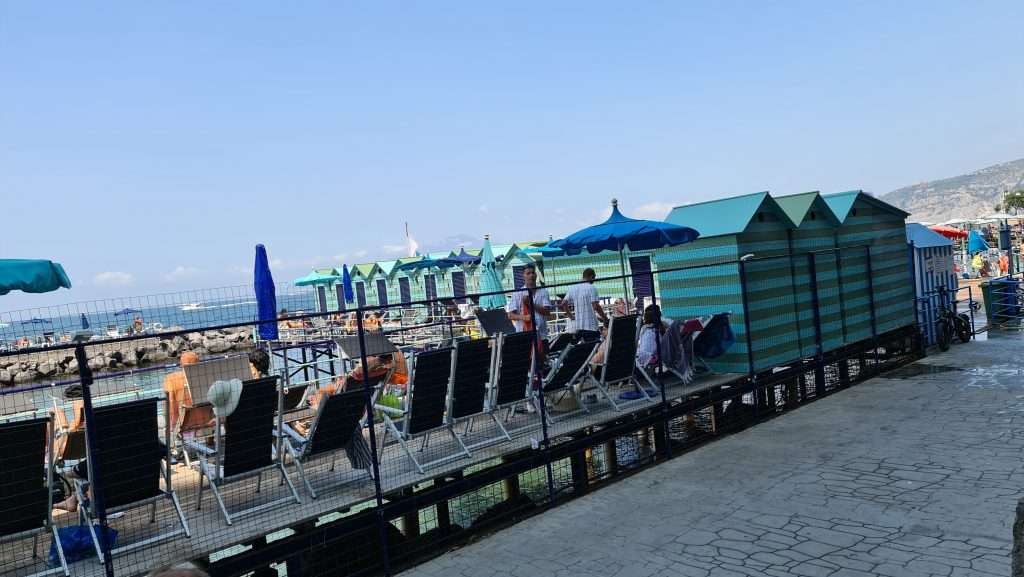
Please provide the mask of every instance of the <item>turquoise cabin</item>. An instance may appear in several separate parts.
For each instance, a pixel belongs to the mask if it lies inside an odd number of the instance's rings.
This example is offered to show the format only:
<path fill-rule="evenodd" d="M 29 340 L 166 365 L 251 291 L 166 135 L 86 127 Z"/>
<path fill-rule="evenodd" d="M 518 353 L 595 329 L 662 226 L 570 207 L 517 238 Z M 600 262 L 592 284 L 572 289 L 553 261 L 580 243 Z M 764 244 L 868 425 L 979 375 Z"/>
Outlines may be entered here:
<path fill-rule="evenodd" d="M 754 335 L 752 356 L 755 370 L 767 369 L 800 357 L 792 297 L 791 273 L 788 259 L 755 260 L 761 258 L 788 254 L 789 230 L 795 226 L 782 208 L 766 191 L 740 196 L 675 207 L 666 218 L 666 222 L 693 227 L 701 233 L 701 237 L 688 244 L 656 251 L 655 259 L 660 272 L 660 300 L 666 317 L 685 319 L 725 312 L 731 312 L 730 320 L 737 342 L 722 356 L 710 362 L 714 369 L 723 372 L 747 372 L 749 367 L 740 273 L 738 259 L 750 254 L 755 259 L 745 262 L 750 328 Z"/>
<path fill-rule="evenodd" d="M 871 258 L 870 276 L 866 264 L 862 268 L 865 284 L 869 276 L 873 292 L 876 323 L 875 331 L 879 334 L 914 323 L 914 284 L 910 253 L 907 245 L 905 219 L 909 214 L 860 190 L 823 195 L 824 199 L 841 223 L 836 233 L 836 246 L 840 247 L 845 258 L 842 267 L 845 273 L 848 266 L 847 258 L 852 258 L 852 253 L 870 250 Z M 855 336 L 861 335 L 870 336 L 870 315 L 866 325 L 861 322 Z M 850 266 L 859 266 L 854 261 Z M 848 276 L 855 276 L 856 270 Z"/>
<path fill-rule="evenodd" d="M 792 271 L 791 288 L 797 319 L 797 332 L 795 336 L 800 358 L 816 354 L 816 344 L 813 303 L 810 280 L 811 258 L 814 262 L 822 346 L 823 351 L 833 350 L 842 346 L 847 342 L 844 335 L 844 310 L 841 304 L 842 299 L 837 258 L 833 251 L 835 247 L 835 233 L 840 223 L 830 208 L 817 191 L 773 197 L 786 213 L 794 225 L 789 234 L 789 251 L 792 256 Z"/>

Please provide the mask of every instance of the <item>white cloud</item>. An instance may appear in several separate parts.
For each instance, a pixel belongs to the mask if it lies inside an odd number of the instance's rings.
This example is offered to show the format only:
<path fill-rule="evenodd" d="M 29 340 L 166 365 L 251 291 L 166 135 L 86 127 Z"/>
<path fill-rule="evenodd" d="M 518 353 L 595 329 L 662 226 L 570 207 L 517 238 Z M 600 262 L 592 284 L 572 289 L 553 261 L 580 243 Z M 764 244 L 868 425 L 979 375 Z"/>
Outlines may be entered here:
<path fill-rule="evenodd" d="M 131 273 L 116 271 L 107 271 L 96 274 L 94 277 L 94 283 L 101 286 L 126 286 L 132 284 L 134 281 L 134 277 Z"/>
<path fill-rule="evenodd" d="M 661 221 L 665 219 L 669 213 L 676 205 L 663 202 L 651 202 L 639 206 L 632 210 L 630 216 L 637 219 L 656 220 Z"/>
<path fill-rule="evenodd" d="M 401 244 L 396 244 L 392 245 L 385 245 L 381 248 L 385 254 L 391 255 L 395 255 L 404 254 L 407 250 L 407 245 Z M 365 254 L 366 251 L 358 251 Z M 359 255 L 357 252 L 357 256 L 363 256 Z"/>
<path fill-rule="evenodd" d="M 359 250 L 354 253 L 355 258 L 360 258 L 364 257 L 368 254 L 368 250 Z"/>
<path fill-rule="evenodd" d="M 164 274 L 163 278 L 165 282 L 174 282 L 193 278 L 204 272 L 196 267 L 192 267 L 179 265 L 169 272 Z"/>
<path fill-rule="evenodd" d="M 482 204 L 479 208 L 479 212 L 483 214 L 487 214 L 489 212 L 489 208 L 487 204 Z"/>

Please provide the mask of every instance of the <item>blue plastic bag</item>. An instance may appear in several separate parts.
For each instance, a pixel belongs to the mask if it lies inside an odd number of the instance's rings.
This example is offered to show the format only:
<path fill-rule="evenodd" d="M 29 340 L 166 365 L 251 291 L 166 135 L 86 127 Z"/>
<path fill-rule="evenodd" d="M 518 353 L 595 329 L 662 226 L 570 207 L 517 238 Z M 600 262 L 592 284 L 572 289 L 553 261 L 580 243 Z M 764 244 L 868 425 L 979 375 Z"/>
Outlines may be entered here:
<path fill-rule="evenodd" d="M 87 524 L 58 528 L 58 534 L 66 561 L 69 565 L 80 560 L 97 556 Z M 56 543 L 51 543 L 48 560 L 51 566 L 60 566 L 60 560 L 57 550 Z M 116 541 L 118 533 L 115 529 L 108 527 L 106 533 L 108 547 L 112 549 L 116 546 Z M 94 525 L 98 538 L 102 539 L 101 529 L 100 525 Z"/>

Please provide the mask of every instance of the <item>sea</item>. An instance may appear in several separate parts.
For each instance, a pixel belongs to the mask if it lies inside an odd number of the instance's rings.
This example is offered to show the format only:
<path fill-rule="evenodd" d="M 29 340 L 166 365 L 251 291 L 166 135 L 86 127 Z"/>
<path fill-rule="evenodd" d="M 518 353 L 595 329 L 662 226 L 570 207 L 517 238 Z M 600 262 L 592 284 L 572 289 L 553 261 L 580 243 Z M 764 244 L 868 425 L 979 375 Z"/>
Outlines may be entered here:
<path fill-rule="evenodd" d="M 257 314 L 255 297 L 242 291 L 220 289 L 215 291 L 202 291 L 208 294 L 186 293 L 83 302 L 44 308 L 27 309 L 0 313 L 0 352 L 3 345 L 12 346 L 20 339 L 27 337 L 35 344 L 43 344 L 49 340 L 58 341 L 65 335 L 72 337 L 83 331 L 89 331 L 97 338 L 114 334 L 125 335 L 139 317 L 147 332 L 173 329 L 196 330 L 210 327 L 255 321 Z M 316 310 L 315 295 L 311 290 L 293 290 L 277 296 L 277 308 L 296 313 Z"/>

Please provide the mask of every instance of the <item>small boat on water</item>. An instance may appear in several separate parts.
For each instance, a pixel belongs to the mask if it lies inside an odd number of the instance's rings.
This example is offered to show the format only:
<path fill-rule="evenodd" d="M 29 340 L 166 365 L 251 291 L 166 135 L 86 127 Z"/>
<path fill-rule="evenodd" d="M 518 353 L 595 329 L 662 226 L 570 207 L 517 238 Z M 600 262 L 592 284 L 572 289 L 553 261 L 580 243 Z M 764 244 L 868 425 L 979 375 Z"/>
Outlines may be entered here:
<path fill-rule="evenodd" d="M 190 311 L 199 310 L 203 308 L 201 303 L 189 303 L 181 306 L 180 309 L 182 311 Z"/>

